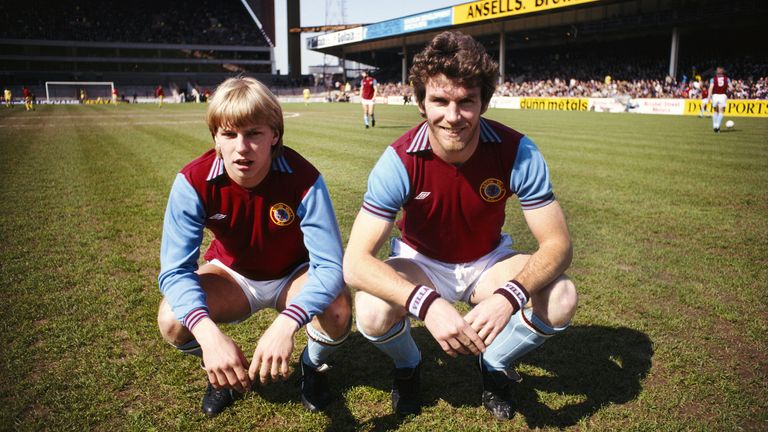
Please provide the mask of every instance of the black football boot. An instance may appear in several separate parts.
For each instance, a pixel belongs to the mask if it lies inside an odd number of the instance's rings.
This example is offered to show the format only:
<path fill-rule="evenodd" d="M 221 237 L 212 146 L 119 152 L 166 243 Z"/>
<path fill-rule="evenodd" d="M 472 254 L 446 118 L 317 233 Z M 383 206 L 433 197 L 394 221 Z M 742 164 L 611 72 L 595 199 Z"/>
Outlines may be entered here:
<path fill-rule="evenodd" d="M 421 362 L 414 368 L 395 368 L 393 371 L 393 386 L 391 396 L 393 409 L 396 414 L 403 417 L 411 415 L 416 415 L 420 414 L 422 404 L 420 386 L 420 376 Z"/>
<path fill-rule="evenodd" d="M 202 411 L 209 417 L 214 417 L 220 413 L 234 402 L 239 395 L 236 391 L 224 388 L 220 389 L 215 389 L 210 382 L 209 382 L 202 400 Z"/>
<path fill-rule="evenodd" d="M 479 366 L 482 377 L 483 390 L 482 393 L 482 401 L 485 408 L 489 410 L 494 417 L 500 420 L 507 420 L 512 418 L 515 414 L 514 403 L 514 387 L 523 380 L 518 373 L 511 368 L 501 371 L 486 370 L 482 361 L 482 355 L 479 358 Z"/>
<path fill-rule="evenodd" d="M 304 407 L 311 412 L 317 412 L 323 410 L 331 401 L 331 397 L 328 389 L 327 378 L 327 372 L 331 367 L 324 363 L 319 368 L 314 368 L 304 363 L 302 354 L 299 361 L 301 366 L 301 379 L 300 383 L 301 391 L 301 400 Z"/>

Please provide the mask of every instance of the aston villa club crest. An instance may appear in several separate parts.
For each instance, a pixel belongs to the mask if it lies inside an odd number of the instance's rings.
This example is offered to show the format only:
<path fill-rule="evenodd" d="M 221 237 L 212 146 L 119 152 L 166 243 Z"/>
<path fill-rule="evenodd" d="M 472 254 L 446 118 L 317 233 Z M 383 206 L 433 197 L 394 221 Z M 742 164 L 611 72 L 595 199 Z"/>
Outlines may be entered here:
<path fill-rule="evenodd" d="M 287 205 L 283 203 L 277 203 L 272 205 L 269 212 L 271 221 L 275 224 L 279 226 L 286 226 L 291 224 L 295 218 L 295 214 L 293 210 Z"/>
<path fill-rule="evenodd" d="M 504 198 L 506 194 L 506 190 L 503 182 L 497 179 L 493 178 L 489 178 L 482 183 L 479 191 L 481 196 L 485 201 L 490 202 L 496 202 Z"/>

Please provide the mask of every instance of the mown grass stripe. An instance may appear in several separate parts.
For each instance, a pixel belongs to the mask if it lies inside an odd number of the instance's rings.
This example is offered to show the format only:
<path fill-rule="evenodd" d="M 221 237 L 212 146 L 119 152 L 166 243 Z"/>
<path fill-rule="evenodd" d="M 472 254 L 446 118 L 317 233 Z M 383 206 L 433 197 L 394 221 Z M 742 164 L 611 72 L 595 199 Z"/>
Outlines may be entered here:
<path fill-rule="evenodd" d="M 531 136 L 549 162 L 556 194 L 566 212 L 574 242 L 574 263 L 568 271 L 578 285 L 582 301 L 572 328 L 525 358 L 517 369 L 526 377 L 519 395 L 520 414 L 508 424 L 495 423 L 479 405 L 479 388 L 472 358 L 447 359 L 421 324 L 413 329 L 425 359 L 425 413 L 403 424 L 388 416 L 389 361 L 355 332 L 337 355 L 332 384 L 344 398 L 326 414 L 304 413 L 292 385 L 274 386 L 249 394 L 221 417 L 209 422 L 198 411 L 205 380 L 195 359 L 183 357 L 160 340 L 154 320 L 159 296 L 156 279 L 161 222 L 170 183 L 178 169 L 212 145 L 203 117 L 205 105 L 41 106 L 35 113 L 0 109 L 0 308 L 5 312 L 0 324 L 0 391 L 2 428 L 20 430 L 167 429 L 182 430 L 259 429 L 326 430 L 497 430 L 501 428 L 705 430 L 759 429 L 766 407 L 766 338 L 764 289 L 768 284 L 768 123 L 761 119 L 737 119 L 737 130 L 712 134 L 709 119 L 616 114 L 489 110 L 487 115 Z M 328 182 L 344 240 L 360 207 L 368 172 L 387 145 L 421 120 L 415 107 L 376 106 L 377 128 L 363 129 L 361 108 L 354 104 L 286 104 L 285 111 L 299 114 L 286 119 L 286 142 L 318 166 Z M 241 325 L 225 327 L 248 355 L 276 313 L 264 311 Z M 521 251 L 532 251 L 536 244 L 525 224 L 517 201 L 510 200 L 505 227 Z M 303 335 L 297 339 L 296 356 L 306 340 Z"/>

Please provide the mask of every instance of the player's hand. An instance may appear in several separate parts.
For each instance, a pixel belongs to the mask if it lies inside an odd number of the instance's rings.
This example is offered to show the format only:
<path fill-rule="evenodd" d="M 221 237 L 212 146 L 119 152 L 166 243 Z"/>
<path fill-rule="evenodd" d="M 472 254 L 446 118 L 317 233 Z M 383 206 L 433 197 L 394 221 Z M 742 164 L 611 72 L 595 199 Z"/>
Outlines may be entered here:
<path fill-rule="evenodd" d="M 290 373 L 289 363 L 294 346 L 293 336 L 298 329 L 297 323 L 284 315 L 280 314 L 265 332 L 259 340 L 248 372 L 249 377 L 254 381 L 258 378 L 262 384 L 289 378 Z"/>
<path fill-rule="evenodd" d="M 514 310 L 509 301 L 503 296 L 495 293 L 478 304 L 468 313 L 464 316 L 464 320 L 473 328 L 484 342 L 486 346 L 490 345 L 498 334 L 504 329 L 511 317 Z"/>
<path fill-rule="evenodd" d="M 242 393 L 250 389 L 251 381 L 247 372 L 248 363 L 238 345 L 230 338 L 218 329 L 215 323 L 209 319 L 205 319 L 196 325 L 193 332 L 202 350 L 204 367 L 208 375 L 208 379 L 214 388 L 230 388 Z"/>
<path fill-rule="evenodd" d="M 465 321 L 454 307 L 448 302 L 442 298 L 438 298 L 431 304 L 424 320 L 424 324 L 446 353 L 454 358 L 460 354 L 471 354 L 478 355 L 485 350 L 485 345 L 474 329 Z"/>

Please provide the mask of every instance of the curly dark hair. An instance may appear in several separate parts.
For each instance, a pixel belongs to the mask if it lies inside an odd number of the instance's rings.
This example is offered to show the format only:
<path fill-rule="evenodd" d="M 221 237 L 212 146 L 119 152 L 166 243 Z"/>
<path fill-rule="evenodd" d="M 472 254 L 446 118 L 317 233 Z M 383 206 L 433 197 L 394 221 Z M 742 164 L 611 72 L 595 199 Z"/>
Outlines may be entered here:
<path fill-rule="evenodd" d="M 414 57 L 409 78 L 413 86 L 418 103 L 422 104 L 425 98 L 427 81 L 432 77 L 442 74 L 462 85 L 468 87 L 480 87 L 483 106 L 487 106 L 495 90 L 498 77 L 498 65 L 488 54 L 483 45 L 470 36 L 457 31 L 447 31 L 437 35 L 423 50 Z"/>

